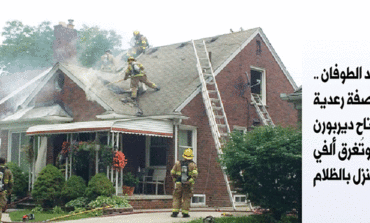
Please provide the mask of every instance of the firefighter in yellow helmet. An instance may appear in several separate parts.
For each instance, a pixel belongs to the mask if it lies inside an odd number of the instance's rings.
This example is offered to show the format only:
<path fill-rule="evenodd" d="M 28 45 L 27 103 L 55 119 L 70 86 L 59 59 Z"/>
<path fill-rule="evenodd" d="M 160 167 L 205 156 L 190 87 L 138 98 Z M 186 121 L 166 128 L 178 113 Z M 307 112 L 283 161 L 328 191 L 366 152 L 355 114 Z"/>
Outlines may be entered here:
<path fill-rule="evenodd" d="M 134 31 L 133 36 L 134 41 L 133 39 L 134 44 L 133 48 L 134 48 L 136 52 L 136 56 L 144 52 L 149 46 L 147 38 L 141 34 L 140 33 L 139 31 Z"/>
<path fill-rule="evenodd" d="M 157 91 L 161 90 L 160 89 L 156 84 L 148 80 L 146 74 L 145 74 L 143 65 L 140 63 L 136 62 L 136 59 L 132 57 L 127 58 L 128 66 L 125 72 L 125 75 L 124 80 L 127 80 L 129 77 L 131 80 L 131 91 L 132 89 L 131 95 L 131 99 L 136 100 L 137 96 L 137 92 L 139 84 L 140 81 L 149 87 L 154 89 Z"/>
<path fill-rule="evenodd" d="M 184 160 L 176 162 L 171 171 L 171 175 L 175 183 L 175 187 L 173 195 L 173 208 L 172 212 L 171 217 L 177 217 L 181 207 L 182 217 L 190 217 L 189 213 L 190 203 L 191 198 L 193 193 L 193 189 L 195 181 L 198 175 L 197 165 L 192 160 L 194 156 L 192 149 L 188 148 L 184 152 L 182 156 Z"/>

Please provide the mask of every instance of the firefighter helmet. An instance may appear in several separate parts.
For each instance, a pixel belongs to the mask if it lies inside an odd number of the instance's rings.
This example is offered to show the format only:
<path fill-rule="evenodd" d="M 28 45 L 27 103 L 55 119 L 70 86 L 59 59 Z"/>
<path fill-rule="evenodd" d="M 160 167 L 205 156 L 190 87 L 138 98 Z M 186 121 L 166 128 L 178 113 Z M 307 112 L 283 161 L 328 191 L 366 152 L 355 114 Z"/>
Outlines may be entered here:
<path fill-rule="evenodd" d="M 133 32 L 134 36 L 136 36 L 140 34 L 140 32 L 139 31 L 135 31 Z"/>
<path fill-rule="evenodd" d="M 135 61 L 135 58 L 131 56 L 129 58 L 128 56 L 127 62 L 134 61 Z"/>
<path fill-rule="evenodd" d="M 191 148 L 189 148 L 185 150 L 183 156 L 184 159 L 189 160 L 193 159 L 194 155 L 193 156 L 193 152 Z"/>

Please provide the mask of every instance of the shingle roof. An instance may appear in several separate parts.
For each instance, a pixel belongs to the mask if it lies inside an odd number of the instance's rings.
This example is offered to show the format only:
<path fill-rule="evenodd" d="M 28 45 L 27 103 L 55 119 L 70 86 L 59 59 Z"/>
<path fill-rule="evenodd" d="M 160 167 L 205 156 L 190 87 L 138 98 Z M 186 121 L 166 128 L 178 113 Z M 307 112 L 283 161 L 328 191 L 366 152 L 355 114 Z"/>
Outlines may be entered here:
<path fill-rule="evenodd" d="M 196 59 L 191 41 L 183 43 L 180 43 L 148 49 L 146 53 L 141 55 L 138 59 L 138 62 L 142 63 L 144 67 L 149 80 L 155 83 L 161 87 L 160 91 L 156 92 L 149 88 L 145 94 L 139 96 L 139 104 L 145 116 L 157 115 L 172 114 L 177 107 L 188 98 L 190 94 L 196 90 L 200 83 L 196 66 Z M 233 54 L 258 28 L 239 32 L 195 40 L 196 43 L 205 40 L 208 51 L 212 52 L 212 63 L 214 70 L 221 66 L 223 62 Z M 113 109 L 117 112 L 122 114 L 133 115 L 132 110 L 126 110 L 126 106 L 122 107 L 121 103 L 118 99 L 123 96 L 104 90 L 103 94 L 108 94 L 101 97 L 110 98 L 111 105 L 118 109 Z M 110 74 L 102 75 L 97 72 L 98 75 L 107 80 L 117 80 L 123 77 L 123 72 L 119 75 Z M 120 88 L 130 89 L 130 81 L 125 81 L 117 84 Z M 72 73 L 80 72 L 76 70 Z"/>
<path fill-rule="evenodd" d="M 196 64 L 196 57 L 193 48 L 192 41 L 151 48 L 137 58 L 138 62 L 142 63 L 149 80 L 155 83 L 161 87 L 161 91 L 155 91 L 149 88 L 145 94 L 139 96 L 139 106 L 143 110 L 144 116 L 167 115 L 173 114 L 176 109 L 197 90 L 200 85 Z M 131 103 L 124 104 L 119 99 L 125 96 L 129 96 L 129 94 L 121 94 L 117 93 L 119 89 L 130 90 L 130 80 L 123 81 L 116 84 L 107 86 L 106 83 L 113 82 L 124 78 L 124 69 L 118 74 L 109 73 L 82 67 L 70 64 L 57 64 L 54 69 L 59 68 L 81 87 L 87 94 L 88 100 L 96 101 L 106 109 L 108 113 L 113 112 L 119 114 L 132 116 L 136 114 L 137 110 Z M 247 44 L 245 43 L 259 33 L 265 36 L 260 28 L 257 28 L 248 30 L 195 40 L 195 43 L 201 43 L 204 39 L 208 51 L 213 53 L 211 58 L 213 69 L 216 73 L 224 67 L 227 62 L 240 50 Z M 126 67 L 124 61 L 119 61 L 120 66 Z M 288 78 L 291 78 L 288 72 L 282 67 Z"/>

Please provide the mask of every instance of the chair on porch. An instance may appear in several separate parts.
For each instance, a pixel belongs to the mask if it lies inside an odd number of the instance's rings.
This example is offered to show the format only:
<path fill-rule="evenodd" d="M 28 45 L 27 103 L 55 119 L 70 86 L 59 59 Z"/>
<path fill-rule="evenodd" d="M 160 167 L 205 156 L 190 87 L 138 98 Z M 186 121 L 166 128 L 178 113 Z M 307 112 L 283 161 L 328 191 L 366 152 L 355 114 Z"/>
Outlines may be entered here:
<path fill-rule="evenodd" d="M 158 195 L 158 187 L 159 185 L 163 185 L 163 190 L 165 195 L 166 193 L 165 187 L 166 169 L 148 169 L 150 170 L 145 172 L 148 173 L 144 176 L 142 181 L 141 182 L 143 186 L 142 189 L 143 194 L 145 191 L 145 185 L 156 185 L 155 194 Z"/>

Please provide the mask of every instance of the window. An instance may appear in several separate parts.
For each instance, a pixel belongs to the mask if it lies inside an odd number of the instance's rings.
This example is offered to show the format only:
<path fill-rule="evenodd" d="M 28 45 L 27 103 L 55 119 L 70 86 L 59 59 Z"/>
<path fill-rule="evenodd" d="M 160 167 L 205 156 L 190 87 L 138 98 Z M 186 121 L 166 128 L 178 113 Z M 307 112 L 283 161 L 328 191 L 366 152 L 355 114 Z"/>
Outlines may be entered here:
<path fill-rule="evenodd" d="M 155 166 L 166 166 L 167 158 L 167 145 L 168 143 L 167 138 L 161 137 L 154 137 L 148 136 L 146 139 L 147 144 L 147 148 L 146 152 L 147 156 L 147 164 L 152 167 Z"/>
<path fill-rule="evenodd" d="M 194 156 L 193 161 L 196 162 L 196 129 L 195 127 L 187 126 L 180 126 L 178 133 L 178 144 L 177 159 L 175 160 L 184 160 L 184 158 L 182 156 L 185 150 L 189 148 L 191 148 L 193 151 Z"/>
<path fill-rule="evenodd" d="M 233 198 L 234 198 L 234 202 L 236 206 L 242 206 L 246 205 L 247 202 L 246 195 L 234 195 Z"/>
<path fill-rule="evenodd" d="M 256 53 L 257 55 L 261 55 L 262 49 L 261 48 L 261 44 L 260 40 L 257 40 L 256 43 L 257 48 Z"/>
<path fill-rule="evenodd" d="M 23 172 L 29 171 L 29 165 L 26 158 L 26 154 L 22 151 L 22 147 L 28 144 L 29 142 L 29 137 L 27 137 L 25 132 L 20 132 L 22 133 L 11 133 L 11 137 L 10 154 L 10 161 L 15 163 L 19 165 Z"/>
<path fill-rule="evenodd" d="M 205 206 L 206 204 L 206 195 L 204 194 L 193 194 L 192 198 L 191 199 L 191 205 L 192 207 L 201 206 Z"/>
<path fill-rule="evenodd" d="M 251 93 L 259 95 L 261 99 L 263 104 L 266 105 L 266 77 L 265 73 L 266 73 L 264 69 L 255 67 L 251 67 Z"/>

